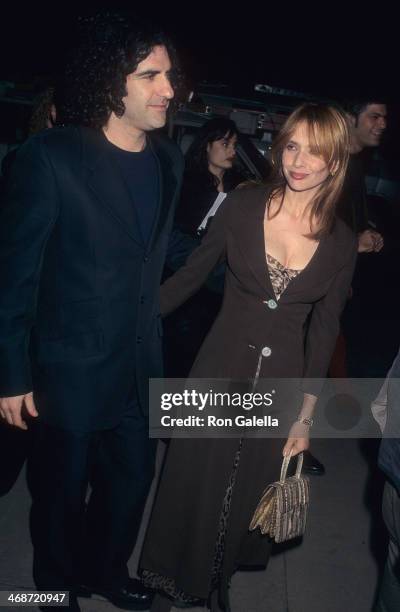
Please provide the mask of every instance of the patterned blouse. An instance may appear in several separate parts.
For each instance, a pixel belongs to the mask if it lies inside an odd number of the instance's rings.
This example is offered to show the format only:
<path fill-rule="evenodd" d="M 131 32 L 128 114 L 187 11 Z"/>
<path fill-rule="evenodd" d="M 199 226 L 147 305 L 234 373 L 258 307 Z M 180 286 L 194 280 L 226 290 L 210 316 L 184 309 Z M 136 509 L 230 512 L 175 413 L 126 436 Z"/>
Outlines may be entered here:
<path fill-rule="evenodd" d="M 299 270 L 294 269 L 286 268 L 276 259 L 267 253 L 266 255 L 269 273 L 272 286 L 277 300 L 279 300 L 281 295 L 287 287 L 291 280 L 295 278 L 302 270 L 298 269 Z"/>

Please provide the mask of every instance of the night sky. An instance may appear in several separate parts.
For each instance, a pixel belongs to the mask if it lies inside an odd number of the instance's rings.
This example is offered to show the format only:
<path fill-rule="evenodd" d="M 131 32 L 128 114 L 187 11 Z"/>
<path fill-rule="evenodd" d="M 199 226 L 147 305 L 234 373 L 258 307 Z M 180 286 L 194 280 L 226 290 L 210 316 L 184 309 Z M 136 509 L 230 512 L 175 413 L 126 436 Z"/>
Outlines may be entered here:
<path fill-rule="evenodd" d="M 18 4 L 3 10 L 2 18 L 0 79 L 28 79 L 33 75 L 57 75 L 77 16 L 105 6 L 134 8 L 138 14 L 149 17 L 154 16 L 175 39 L 187 73 L 194 82 L 204 80 L 226 83 L 241 89 L 257 82 L 333 97 L 354 96 L 359 93 L 381 93 L 396 101 L 399 76 L 397 43 L 400 33 L 395 31 L 398 22 L 394 15 L 376 7 L 369 13 L 366 7 L 350 16 L 349 7 L 342 9 L 337 5 L 321 2 L 315 8 L 308 3 L 293 9 L 289 3 L 265 3 L 244 2 L 241 8 L 231 3 L 212 2 L 156 3 L 146 0 L 146 9 L 132 2 L 96 2 L 88 3 L 54 2 L 51 9 L 39 8 L 38 4 L 25 9 Z"/>

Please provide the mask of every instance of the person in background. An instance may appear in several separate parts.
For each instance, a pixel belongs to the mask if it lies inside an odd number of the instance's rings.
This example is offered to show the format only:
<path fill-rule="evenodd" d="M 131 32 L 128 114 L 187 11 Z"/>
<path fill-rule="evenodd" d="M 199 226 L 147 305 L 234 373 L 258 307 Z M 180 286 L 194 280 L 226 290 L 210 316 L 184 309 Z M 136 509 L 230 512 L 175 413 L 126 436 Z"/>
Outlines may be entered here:
<path fill-rule="evenodd" d="M 357 236 L 359 254 L 370 254 L 378 253 L 382 250 L 384 243 L 384 238 L 370 219 L 366 186 L 366 163 L 365 156 L 372 150 L 380 145 L 387 126 L 387 108 L 385 103 L 379 98 L 353 100 L 344 104 L 349 125 L 351 138 L 349 163 L 341 196 L 337 206 L 337 214 Z M 332 378 L 344 379 L 352 368 L 349 364 L 349 351 L 351 362 L 352 348 L 353 325 L 354 313 L 359 320 L 359 312 L 362 307 L 362 293 L 368 289 L 364 286 L 366 279 L 362 269 L 371 264 L 370 258 L 365 263 L 359 259 L 349 298 L 353 297 L 353 302 L 348 304 L 343 317 L 343 322 L 332 359 L 329 372 Z M 360 373 L 351 371 L 350 374 L 356 375 Z"/>
<path fill-rule="evenodd" d="M 185 170 L 180 203 L 177 212 L 176 223 L 181 230 L 191 235 L 198 235 L 204 233 L 206 227 L 200 228 L 201 225 L 220 193 L 228 193 L 247 178 L 235 167 L 236 149 L 239 133 L 235 124 L 232 120 L 222 117 L 209 120 L 199 129 L 185 156 Z"/>
<path fill-rule="evenodd" d="M 55 97 L 55 90 L 54 86 L 49 86 L 37 95 L 33 102 L 33 107 L 31 116 L 29 120 L 28 129 L 28 137 L 36 134 L 45 129 L 51 128 L 55 126 L 57 118 L 56 114 Z M 10 173 L 12 165 L 16 157 L 18 147 L 14 148 L 3 158 L 1 166 L 1 188 L 3 190 Z"/>
<path fill-rule="evenodd" d="M 35 98 L 33 111 L 29 123 L 29 136 L 33 135 L 39 132 L 43 129 L 49 129 L 55 126 L 57 121 L 56 96 L 55 86 L 49 86 Z"/>
<path fill-rule="evenodd" d="M 400 608 L 400 350 L 377 397 L 372 404 L 372 412 L 381 429 L 383 435 L 378 456 L 378 464 L 384 473 L 386 478 L 382 502 L 382 512 L 389 536 L 389 541 L 386 562 L 379 590 L 374 612 L 397 612 Z"/>
<path fill-rule="evenodd" d="M 367 193 L 366 178 L 372 159 L 381 159 L 380 164 L 385 162 L 379 150 L 387 129 L 388 115 L 387 105 L 377 96 L 346 105 L 351 134 L 351 154 L 343 193 L 338 206 L 338 214 L 357 235 L 359 256 L 353 281 L 351 295 L 343 316 L 343 351 L 335 353 L 336 365 L 343 363 L 342 369 L 352 377 L 377 377 L 384 376 L 393 360 L 400 341 L 400 327 L 398 313 L 400 305 L 396 280 L 400 263 L 399 235 L 400 231 L 399 222 L 384 199 L 377 194 Z M 360 353 L 370 356 L 365 360 L 358 359 Z M 370 298 L 378 295 L 379 299 Z"/>
<path fill-rule="evenodd" d="M 383 237 L 369 225 L 368 205 L 365 178 L 365 164 L 363 155 L 366 150 L 379 146 L 387 126 L 387 105 L 379 101 L 359 100 L 346 105 L 347 116 L 349 121 L 351 138 L 349 163 L 344 185 L 337 209 L 337 213 L 358 236 L 358 253 L 371 252 L 379 252 L 383 245 Z"/>
<path fill-rule="evenodd" d="M 212 222 L 212 218 L 225 196 L 246 178 L 236 167 L 236 149 L 239 133 L 234 122 L 222 116 L 208 121 L 199 129 L 185 156 L 185 169 L 180 201 L 174 225 L 181 231 L 193 238 L 193 248 L 198 244 Z M 164 345 L 165 369 L 167 377 L 187 377 L 196 355 L 221 306 L 225 271 L 221 269 L 213 278 L 212 290 L 204 287 L 164 323 Z"/>

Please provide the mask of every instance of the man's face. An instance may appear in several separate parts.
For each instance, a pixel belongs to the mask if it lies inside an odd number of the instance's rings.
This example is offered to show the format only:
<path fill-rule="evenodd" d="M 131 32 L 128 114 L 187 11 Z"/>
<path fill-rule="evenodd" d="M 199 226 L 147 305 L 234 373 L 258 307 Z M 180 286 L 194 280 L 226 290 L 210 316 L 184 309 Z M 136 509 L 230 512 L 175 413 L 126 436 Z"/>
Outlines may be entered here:
<path fill-rule="evenodd" d="M 139 63 L 136 70 L 127 77 L 126 85 L 127 95 L 122 99 L 125 106 L 125 112 L 121 119 L 127 127 L 142 132 L 160 128 L 165 125 L 168 106 L 174 94 L 170 81 L 171 64 L 167 50 L 164 46 L 155 46 L 149 55 Z"/>
<path fill-rule="evenodd" d="M 362 149 L 366 147 L 375 147 L 379 145 L 384 131 L 385 131 L 387 124 L 387 112 L 386 105 L 382 104 L 370 104 L 358 115 L 358 119 L 354 122 L 353 131 L 354 138 L 358 146 Z"/>

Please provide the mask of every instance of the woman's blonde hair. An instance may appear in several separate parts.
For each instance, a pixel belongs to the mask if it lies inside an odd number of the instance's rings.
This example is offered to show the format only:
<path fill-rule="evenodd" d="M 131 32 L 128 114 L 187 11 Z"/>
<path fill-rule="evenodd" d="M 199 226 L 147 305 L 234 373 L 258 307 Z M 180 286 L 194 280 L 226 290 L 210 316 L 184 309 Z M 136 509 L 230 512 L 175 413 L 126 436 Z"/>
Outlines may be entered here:
<path fill-rule="evenodd" d="M 335 207 L 342 189 L 348 163 L 350 144 L 350 137 L 348 125 L 344 112 L 332 106 L 312 103 L 305 103 L 293 111 L 284 124 L 272 145 L 272 160 L 273 168 L 271 178 L 272 189 L 270 203 L 273 197 L 280 196 L 282 201 L 273 216 L 279 213 L 282 207 L 285 188 L 287 183 L 282 170 L 282 156 L 285 148 L 291 139 L 299 124 L 305 124 L 308 130 L 311 153 L 318 155 L 326 162 L 330 174 L 326 180 L 321 184 L 316 194 L 311 201 L 309 210 L 311 233 L 310 237 L 317 239 L 330 232 L 334 222 L 335 212 Z M 317 223 L 318 231 L 312 231 L 313 221 Z"/>

